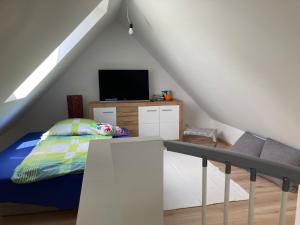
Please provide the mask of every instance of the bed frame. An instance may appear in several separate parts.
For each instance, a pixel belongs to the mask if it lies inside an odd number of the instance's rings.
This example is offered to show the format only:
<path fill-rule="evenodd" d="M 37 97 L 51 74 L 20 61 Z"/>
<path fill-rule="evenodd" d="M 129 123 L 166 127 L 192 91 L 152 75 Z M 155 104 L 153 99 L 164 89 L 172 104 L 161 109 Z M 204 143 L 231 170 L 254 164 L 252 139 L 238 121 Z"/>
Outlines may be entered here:
<path fill-rule="evenodd" d="M 9 203 L 0 203 L 0 217 L 3 216 L 11 216 L 29 214 L 37 214 L 35 213 L 58 211 L 58 209 L 54 207 L 47 207 L 38 205 L 28 204 Z"/>

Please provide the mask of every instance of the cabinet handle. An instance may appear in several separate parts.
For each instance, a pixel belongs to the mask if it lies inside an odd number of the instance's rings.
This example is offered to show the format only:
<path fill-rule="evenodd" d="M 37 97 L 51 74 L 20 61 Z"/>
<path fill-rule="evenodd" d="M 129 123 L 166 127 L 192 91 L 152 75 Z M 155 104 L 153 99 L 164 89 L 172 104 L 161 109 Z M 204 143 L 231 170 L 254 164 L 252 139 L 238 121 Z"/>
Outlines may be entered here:
<path fill-rule="evenodd" d="M 105 114 L 111 114 L 115 112 L 112 111 L 105 111 L 101 113 Z"/>
<path fill-rule="evenodd" d="M 163 109 L 162 111 L 168 112 L 173 111 L 172 109 Z"/>
<path fill-rule="evenodd" d="M 147 112 L 157 112 L 157 110 L 147 110 Z"/>

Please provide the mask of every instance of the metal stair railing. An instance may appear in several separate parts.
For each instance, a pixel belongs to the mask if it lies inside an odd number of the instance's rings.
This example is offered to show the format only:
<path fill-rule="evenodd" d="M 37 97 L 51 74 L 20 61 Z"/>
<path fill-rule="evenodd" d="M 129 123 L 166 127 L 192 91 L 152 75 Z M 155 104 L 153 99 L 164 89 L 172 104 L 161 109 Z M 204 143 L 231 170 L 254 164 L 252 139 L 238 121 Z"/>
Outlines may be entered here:
<path fill-rule="evenodd" d="M 168 151 L 175 152 L 192 156 L 202 158 L 202 213 L 201 224 L 206 225 L 207 197 L 207 160 L 211 160 L 223 163 L 226 167 L 225 172 L 225 184 L 224 207 L 224 212 L 223 225 L 229 225 L 229 203 L 230 185 L 231 167 L 234 166 L 248 170 L 249 170 L 250 174 L 249 178 L 250 186 L 248 212 L 248 225 L 253 225 L 254 211 L 255 204 L 254 199 L 256 187 L 256 177 L 257 173 L 261 173 L 284 180 L 283 181 L 282 188 L 280 212 L 279 215 L 279 225 L 286 225 L 286 211 L 288 199 L 288 193 L 290 185 L 290 181 L 300 184 L 300 168 L 298 167 L 283 164 L 241 154 L 210 147 L 194 144 L 176 141 L 164 141 L 164 144 Z"/>

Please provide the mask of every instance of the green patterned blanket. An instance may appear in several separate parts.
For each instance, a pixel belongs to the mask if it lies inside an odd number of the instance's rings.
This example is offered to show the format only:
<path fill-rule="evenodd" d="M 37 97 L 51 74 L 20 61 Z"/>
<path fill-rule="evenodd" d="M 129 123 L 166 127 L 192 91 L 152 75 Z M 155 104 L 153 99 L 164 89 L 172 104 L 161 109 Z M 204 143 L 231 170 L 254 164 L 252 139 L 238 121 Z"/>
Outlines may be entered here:
<path fill-rule="evenodd" d="M 84 171 L 86 160 L 90 140 L 107 139 L 113 138 L 111 136 L 91 135 L 85 135 L 83 136 L 43 136 L 40 142 L 15 170 L 11 179 L 15 183 L 21 184 L 30 183 L 61 176 L 71 173 L 76 173 Z"/>

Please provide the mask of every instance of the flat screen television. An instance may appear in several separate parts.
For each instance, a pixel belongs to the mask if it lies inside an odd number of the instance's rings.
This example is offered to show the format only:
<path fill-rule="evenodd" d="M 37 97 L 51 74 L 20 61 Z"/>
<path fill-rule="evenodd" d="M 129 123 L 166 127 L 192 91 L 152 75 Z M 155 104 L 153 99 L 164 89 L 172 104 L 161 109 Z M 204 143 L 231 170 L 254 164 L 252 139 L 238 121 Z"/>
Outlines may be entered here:
<path fill-rule="evenodd" d="M 149 100 L 149 85 L 148 70 L 99 70 L 99 77 L 100 101 L 125 101 L 144 100 Z"/>

